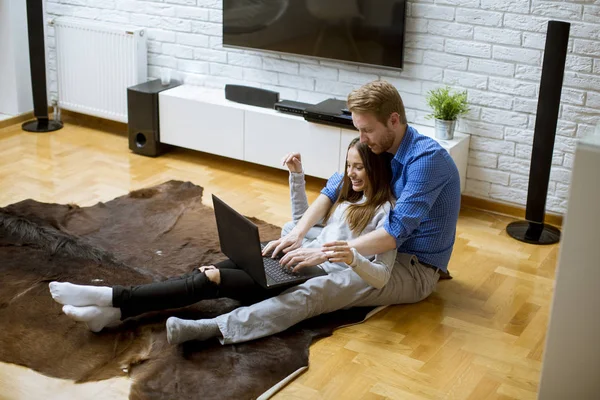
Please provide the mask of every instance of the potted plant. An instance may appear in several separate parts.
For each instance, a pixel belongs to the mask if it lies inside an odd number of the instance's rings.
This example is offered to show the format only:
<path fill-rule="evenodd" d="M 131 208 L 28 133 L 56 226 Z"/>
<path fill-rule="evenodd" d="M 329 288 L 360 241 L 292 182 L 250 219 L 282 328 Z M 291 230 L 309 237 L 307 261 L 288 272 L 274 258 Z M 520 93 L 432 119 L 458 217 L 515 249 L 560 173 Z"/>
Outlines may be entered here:
<path fill-rule="evenodd" d="M 435 118 L 435 137 L 439 139 L 449 140 L 453 139 L 454 132 L 457 118 L 469 111 L 467 103 L 467 95 L 466 91 L 460 92 L 453 92 L 450 87 L 446 86 L 434 90 L 430 90 L 427 94 L 426 99 L 428 106 L 434 111 L 426 117 L 429 118 Z"/>

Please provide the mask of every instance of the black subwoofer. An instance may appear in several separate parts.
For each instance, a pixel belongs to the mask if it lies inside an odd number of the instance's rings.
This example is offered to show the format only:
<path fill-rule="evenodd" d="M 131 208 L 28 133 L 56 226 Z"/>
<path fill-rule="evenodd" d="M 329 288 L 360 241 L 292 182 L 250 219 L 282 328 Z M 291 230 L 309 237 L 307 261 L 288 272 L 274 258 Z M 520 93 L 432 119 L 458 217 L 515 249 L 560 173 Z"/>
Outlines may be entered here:
<path fill-rule="evenodd" d="M 160 142 L 159 107 L 159 92 L 179 86 L 181 82 L 173 81 L 167 85 L 162 85 L 159 79 L 129 87 L 127 90 L 129 149 L 137 154 L 154 157 L 158 156 L 167 150 L 168 146 Z"/>
<path fill-rule="evenodd" d="M 507 226 L 507 232 L 511 237 L 524 242 L 535 244 L 550 244 L 558 242 L 560 238 L 560 230 L 544 223 L 546 201 L 550 175 L 563 79 L 567 52 L 570 24 L 565 22 L 555 21 L 549 21 L 547 31 L 535 127 L 529 179 L 525 221 L 513 222 Z"/>

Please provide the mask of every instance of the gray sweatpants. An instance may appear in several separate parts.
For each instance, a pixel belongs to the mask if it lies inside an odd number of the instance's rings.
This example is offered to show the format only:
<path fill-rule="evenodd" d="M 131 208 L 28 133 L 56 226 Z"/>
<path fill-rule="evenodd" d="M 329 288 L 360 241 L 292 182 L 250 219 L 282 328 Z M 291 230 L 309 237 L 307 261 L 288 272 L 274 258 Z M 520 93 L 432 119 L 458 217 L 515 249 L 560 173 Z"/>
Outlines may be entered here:
<path fill-rule="evenodd" d="M 413 303 L 423 300 L 432 293 L 439 278 L 435 270 L 420 264 L 416 256 L 408 254 L 398 254 L 388 283 L 381 289 L 376 289 L 370 286 L 349 267 L 331 263 L 322 266 L 328 273 L 328 275 L 313 278 L 300 285 L 295 286 L 274 297 L 249 306 L 236 309 L 229 313 L 216 317 L 216 321 L 223 337 L 219 340 L 224 344 L 238 343 L 260 338 L 278 333 L 306 319 L 325 313 L 357 306 L 374 306 Z"/>

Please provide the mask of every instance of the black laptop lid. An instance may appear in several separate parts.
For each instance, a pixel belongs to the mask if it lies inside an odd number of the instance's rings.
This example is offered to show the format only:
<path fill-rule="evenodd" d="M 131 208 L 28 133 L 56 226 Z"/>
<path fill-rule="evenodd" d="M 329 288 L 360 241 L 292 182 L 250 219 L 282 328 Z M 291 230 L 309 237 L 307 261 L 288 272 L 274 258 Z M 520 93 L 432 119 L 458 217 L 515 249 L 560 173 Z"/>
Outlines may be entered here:
<path fill-rule="evenodd" d="M 261 251 L 258 227 L 254 224 L 218 198 L 212 194 L 213 202 L 220 244 L 222 252 L 238 266 L 244 270 L 258 283 L 266 288 L 266 280 Z"/>

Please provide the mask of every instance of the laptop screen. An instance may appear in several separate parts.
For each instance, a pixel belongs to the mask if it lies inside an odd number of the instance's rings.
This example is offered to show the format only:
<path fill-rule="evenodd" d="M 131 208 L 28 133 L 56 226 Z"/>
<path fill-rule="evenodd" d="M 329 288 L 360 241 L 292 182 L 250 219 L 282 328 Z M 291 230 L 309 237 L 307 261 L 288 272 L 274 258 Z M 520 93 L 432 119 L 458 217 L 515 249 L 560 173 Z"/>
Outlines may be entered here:
<path fill-rule="evenodd" d="M 214 195 L 212 196 L 220 244 L 222 252 L 238 266 L 247 272 L 256 282 L 266 284 L 258 227 Z"/>

